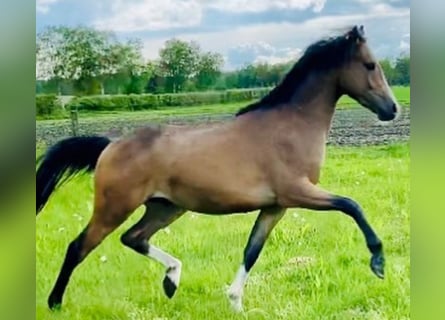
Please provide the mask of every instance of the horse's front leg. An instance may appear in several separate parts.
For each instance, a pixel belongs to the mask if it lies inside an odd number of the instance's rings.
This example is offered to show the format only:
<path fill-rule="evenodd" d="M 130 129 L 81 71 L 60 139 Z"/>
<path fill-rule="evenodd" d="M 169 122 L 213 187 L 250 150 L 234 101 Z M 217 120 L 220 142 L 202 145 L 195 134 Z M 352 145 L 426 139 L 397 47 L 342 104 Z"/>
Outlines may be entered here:
<path fill-rule="evenodd" d="M 249 272 L 255 263 L 270 233 L 275 226 L 285 213 L 285 209 L 277 207 L 270 207 L 272 208 L 262 209 L 257 218 L 250 234 L 248 242 L 244 250 L 244 257 L 243 262 L 239 268 L 235 278 L 228 291 L 228 295 L 232 306 L 236 311 L 240 312 L 243 310 L 242 305 L 242 299 L 244 286 Z"/>
<path fill-rule="evenodd" d="M 382 242 L 368 222 L 362 209 L 358 203 L 350 198 L 330 193 L 318 187 L 306 180 L 303 180 L 294 185 L 280 195 L 278 201 L 281 206 L 286 207 L 297 207 L 320 211 L 338 210 L 353 218 L 362 232 L 365 238 L 367 246 L 372 255 L 370 265 L 373 272 L 380 278 L 384 279 L 384 266 L 385 262 Z"/>

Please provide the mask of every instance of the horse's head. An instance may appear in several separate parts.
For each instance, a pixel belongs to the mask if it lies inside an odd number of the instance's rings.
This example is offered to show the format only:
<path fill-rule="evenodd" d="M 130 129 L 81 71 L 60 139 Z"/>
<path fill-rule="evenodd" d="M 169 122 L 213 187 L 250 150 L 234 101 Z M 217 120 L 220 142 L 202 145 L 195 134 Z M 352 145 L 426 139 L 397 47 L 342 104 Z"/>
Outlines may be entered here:
<path fill-rule="evenodd" d="M 356 100 L 362 105 L 378 115 L 379 120 L 384 121 L 389 121 L 394 119 L 401 110 L 388 84 L 385 76 L 383 70 L 371 51 L 365 39 L 363 26 L 355 26 L 343 36 L 351 43 L 352 49 L 349 61 L 345 63 L 340 71 L 339 82 L 341 91 Z"/>

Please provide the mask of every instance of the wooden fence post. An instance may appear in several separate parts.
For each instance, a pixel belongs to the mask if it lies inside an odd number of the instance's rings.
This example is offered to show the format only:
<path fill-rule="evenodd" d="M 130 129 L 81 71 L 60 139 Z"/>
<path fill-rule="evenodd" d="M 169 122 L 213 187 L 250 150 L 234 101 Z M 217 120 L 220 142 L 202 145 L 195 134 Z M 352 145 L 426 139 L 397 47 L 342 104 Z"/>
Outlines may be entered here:
<path fill-rule="evenodd" d="M 71 110 L 70 112 L 71 118 L 72 132 L 72 136 L 77 136 L 78 134 L 78 111 L 76 110 Z"/>

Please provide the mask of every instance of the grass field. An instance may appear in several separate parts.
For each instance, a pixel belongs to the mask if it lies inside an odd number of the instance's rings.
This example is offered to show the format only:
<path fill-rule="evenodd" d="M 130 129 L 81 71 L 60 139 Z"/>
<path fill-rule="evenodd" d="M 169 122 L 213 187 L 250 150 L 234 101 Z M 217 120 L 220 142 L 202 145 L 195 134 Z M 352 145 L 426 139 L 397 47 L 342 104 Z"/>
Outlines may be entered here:
<path fill-rule="evenodd" d="M 181 284 L 174 298 L 169 301 L 163 294 L 161 282 L 164 275 L 163 266 L 134 253 L 120 244 L 119 235 L 142 215 L 141 208 L 87 258 L 75 272 L 67 289 L 62 310 L 53 314 L 47 309 L 46 300 L 61 266 L 67 245 L 82 230 L 90 216 L 92 195 L 91 177 L 81 177 L 61 188 L 38 217 L 36 223 L 36 303 L 37 319 L 339 319 L 410 319 L 410 276 L 409 145 L 401 144 L 389 146 L 350 148 L 329 147 L 321 179 L 322 186 L 337 193 L 349 196 L 358 201 L 364 209 L 371 224 L 383 240 L 387 260 L 386 277 L 383 281 L 374 276 L 369 269 L 369 255 L 362 235 L 351 219 L 338 212 L 320 213 L 304 210 L 290 210 L 274 230 L 250 276 L 245 291 L 244 303 L 245 313 L 238 316 L 232 312 L 225 295 L 225 286 L 231 282 L 242 258 L 242 253 L 256 214 L 214 217 L 189 213 L 165 230 L 155 235 L 152 242 L 181 259 L 183 263 Z"/>
<path fill-rule="evenodd" d="M 134 119 L 143 116 L 144 118 L 154 120 L 172 116 L 180 117 L 200 115 L 203 116 L 207 115 L 234 114 L 242 107 L 254 101 L 244 101 L 246 102 L 241 102 L 225 104 L 220 104 L 180 107 L 166 107 L 155 110 L 131 111 L 116 111 L 112 112 L 104 111 L 91 112 L 85 111 L 79 112 L 79 118 L 84 121 L 93 118 L 101 117 L 105 120 L 113 118 L 117 116 L 122 119 Z M 406 107 L 410 105 L 410 87 L 396 86 L 392 88 L 394 93 L 400 104 Z M 359 106 L 353 99 L 346 96 L 343 96 L 339 101 L 337 107 L 339 109 L 354 108 Z M 64 118 L 70 118 L 68 113 L 62 113 L 57 116 L 61 116 Z M 47 121 L 58 121 L 57 120 L 44 120 Z"/>

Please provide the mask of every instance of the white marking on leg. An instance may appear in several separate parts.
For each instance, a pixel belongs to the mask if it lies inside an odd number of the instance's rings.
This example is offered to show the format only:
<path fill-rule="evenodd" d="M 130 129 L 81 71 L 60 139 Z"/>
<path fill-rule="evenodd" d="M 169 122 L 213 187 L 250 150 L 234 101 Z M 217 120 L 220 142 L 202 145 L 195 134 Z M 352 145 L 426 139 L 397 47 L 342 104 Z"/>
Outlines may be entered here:
<path fill-rule="evenodd" d="M 235 311 L 239 312 L 243 311 L 242 303 L 242 299 L 244 286 L 248 276 L 248 272 L 246 270 L 244 265 L 241 265 L 237 272 L 236 276 L 234 280 L 230 286 L 228 290 L 228 295 L 230 302 L 232 306 Z"/>
<path fill-rule="evenodd" d="M 181 261 L 167 253 L 156 247 L 157 246 L 150 245 L 149 248 L 148 256 L 164 265 L 168 270 L 166 274 L 171 281 L 178 287 L 179 285 L 181 273 L 182 265 Z"/>
<path fill-rule="evenodd" d="M 170 200 L 169 196 L 163 193 L 164 192 L 156 191 L 156 193 L 155 191 L 151 197 L 154 198 L 163 198 L 169 200 Z"/>

